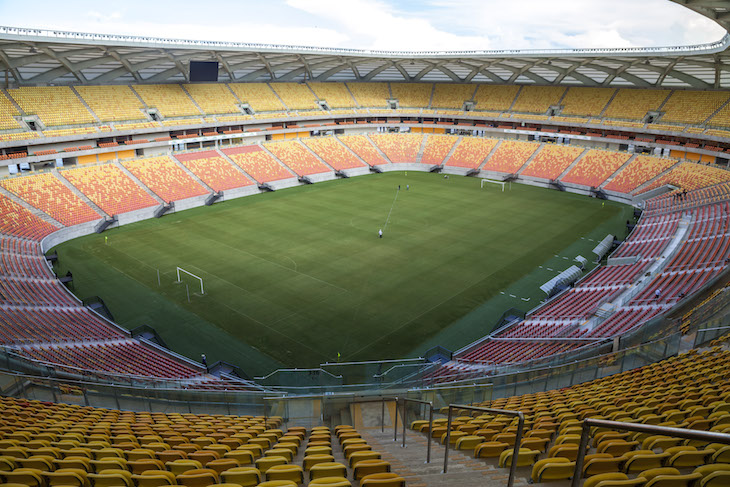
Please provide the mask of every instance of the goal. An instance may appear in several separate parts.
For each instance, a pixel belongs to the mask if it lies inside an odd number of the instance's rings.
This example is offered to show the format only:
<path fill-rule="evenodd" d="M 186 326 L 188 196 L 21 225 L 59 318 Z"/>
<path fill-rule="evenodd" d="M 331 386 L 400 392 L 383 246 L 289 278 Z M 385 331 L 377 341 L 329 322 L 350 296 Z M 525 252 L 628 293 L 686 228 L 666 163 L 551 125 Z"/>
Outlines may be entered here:
<path fill-rule="evenodd" d="M 488 179 L 481 179 L 481 186 L 479 186 L 483 189 L 485 185 L 485 183 L 491 183 L 493 184 L 500 185 L 503 193 L 505 190 L 505 186 L 508 184 L 506 183 L 507 182 Z M 511 191 L 511 181 L 509 184 L 509 188 Z"/>
<path fill-rule="evenodd" d="M 201 295 L 205 294 L 204 292 L 204 288 L 203 279 L 200 277 L 180 267 L 176 267 L 177 281 L 175 282 L 180 283 L 182 282 L 181 277 L 181 273 L 183 273 L 199 281 L 200 287 L 200 291 Z"/>

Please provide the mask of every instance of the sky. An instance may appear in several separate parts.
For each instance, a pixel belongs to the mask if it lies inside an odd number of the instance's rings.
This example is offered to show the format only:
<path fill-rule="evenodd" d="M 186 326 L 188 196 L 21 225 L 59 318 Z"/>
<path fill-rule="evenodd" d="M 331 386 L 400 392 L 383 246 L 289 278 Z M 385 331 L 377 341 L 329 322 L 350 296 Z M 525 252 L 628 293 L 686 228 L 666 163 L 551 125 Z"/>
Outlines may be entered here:
<path fill-rule="evenodd" d="M 667 0 L 316 0 L 269 0 L 159 1 L 121 0 L 92 1 L 0 0 L 0 25 L 86 32 L 200 40 L 249 42 L 328 47 L 408 51 L 431 50 L 520 49 L 674 46 L 705 43 L 719 40 L 724 34 L 723 29 L 708 19 Z"/>

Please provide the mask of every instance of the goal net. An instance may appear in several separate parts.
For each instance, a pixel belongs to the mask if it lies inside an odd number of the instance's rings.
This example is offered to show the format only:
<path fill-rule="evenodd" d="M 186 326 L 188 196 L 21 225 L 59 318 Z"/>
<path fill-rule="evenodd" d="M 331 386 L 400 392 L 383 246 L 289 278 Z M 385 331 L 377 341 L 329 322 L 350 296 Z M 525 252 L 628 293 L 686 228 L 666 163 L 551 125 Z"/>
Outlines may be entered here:
<path fill-rule="evenodd" d="M 200 288 L 200 293 L 201 295 L 205 294 L 204 289 L 203 279 L 200 277 L 180 267 L 176 267 L 177 283 L 182 283 L 182 274 L 184 274 L 195 280 L 199 282 Z"/>
<path fill-rule="evenodd" d="M 482 190 L 485 186 L 485 184 L 493 184 L 501 186 L 501 191 L 504 192 L 505 190 L 505 186 L 509 183 L 503 182 L 505 181 L 500 181 L 488 179 L 481 179 L 481 186 Z M 511 183 L 508 184 L 510 184 L 509 189 L 511 189 Z"/>

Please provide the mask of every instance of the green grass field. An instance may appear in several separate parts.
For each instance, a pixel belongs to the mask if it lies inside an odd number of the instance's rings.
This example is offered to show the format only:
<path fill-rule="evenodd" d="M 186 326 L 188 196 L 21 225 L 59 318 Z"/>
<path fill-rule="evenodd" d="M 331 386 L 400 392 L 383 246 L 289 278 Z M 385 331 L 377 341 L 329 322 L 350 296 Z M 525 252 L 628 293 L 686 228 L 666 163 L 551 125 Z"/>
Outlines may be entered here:
<path fill-rule="evenodd" d="M 542 299 L 538 286 L 569 266 L 575 254 L 591 257 L 590 251 L 608 232 L 623 237 L 632 208 L 576 195 L 515 184 L 503 194 L 496 185 L 481 190 L 479 179 L 421 173 L 397 172 L 327 182 L 234 200 L 178 213 L 70 241 L 58 247 L 57 273 L 73 272 L 75 292 L 81 298 L 98 295 L 104 299 L 118 323 L 130 329 L 143 324 L 153 326 L 172 349 L 197 360 L 205 352 L 210 362 L 222 359 L 242 367 L 249 375 L 261 374 L 282 366 L 308 367 L 336 359 L 339 351 L 342 361 L 402 357 L 419 353 L 435 343 L 456 349 L 487 333 L 504 310 L 513 306 L 527 311 Z M 182 285 L 174 283 L 176 265 L 204 278 L 205 295 L 195 295 L 199 283 L 187 277 Z M 384 239 L 377 238 L 378 228 L 384 228 Z M 192 294 L 188 303 L 185 283 Z"/>

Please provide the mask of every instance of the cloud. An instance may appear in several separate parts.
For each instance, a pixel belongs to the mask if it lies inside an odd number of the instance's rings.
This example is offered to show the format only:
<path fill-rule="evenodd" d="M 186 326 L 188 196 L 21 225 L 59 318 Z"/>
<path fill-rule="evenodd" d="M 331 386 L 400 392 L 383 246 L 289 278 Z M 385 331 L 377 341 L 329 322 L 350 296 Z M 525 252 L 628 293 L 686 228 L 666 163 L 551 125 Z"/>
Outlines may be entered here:
<path fill-rule="evenodd" d="M 550 0 L 376 0 L 217 0 L 214 6 L 199 1 L 149 2 L 138 0 L 110 0 L 101 11 L 96 1 L 70 0 L 65 2 L 0 0 L 0 15 L 5 25 L 106 33 L 176 38 L 387 50 L 447 50 L 603 47 L 670 46 L 704 43 L 720 39 L 725 32 L 716 23 L 668 0 Z"/>

